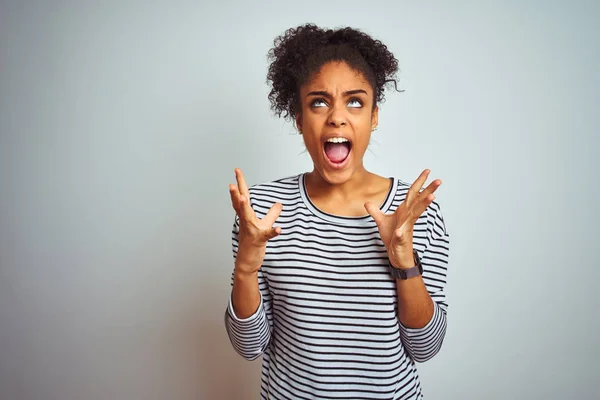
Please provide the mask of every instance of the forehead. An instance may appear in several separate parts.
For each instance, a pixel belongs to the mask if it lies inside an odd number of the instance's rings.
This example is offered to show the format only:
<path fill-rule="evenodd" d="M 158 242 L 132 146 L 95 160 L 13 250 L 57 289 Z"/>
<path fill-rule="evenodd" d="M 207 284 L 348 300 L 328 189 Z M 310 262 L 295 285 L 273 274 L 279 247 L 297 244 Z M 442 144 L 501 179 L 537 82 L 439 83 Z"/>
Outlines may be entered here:
<path fill-rule="evenodd" d="M 323 90 L 327 91 L 363 89 L 368 93 L 372 92 L 372 88 L 361 72 L 350 67 L 347 63 L 335 61 L 324 64 L 317 72 L 313 74 L 306 84 L 302 86 L 301 91 Z"/>

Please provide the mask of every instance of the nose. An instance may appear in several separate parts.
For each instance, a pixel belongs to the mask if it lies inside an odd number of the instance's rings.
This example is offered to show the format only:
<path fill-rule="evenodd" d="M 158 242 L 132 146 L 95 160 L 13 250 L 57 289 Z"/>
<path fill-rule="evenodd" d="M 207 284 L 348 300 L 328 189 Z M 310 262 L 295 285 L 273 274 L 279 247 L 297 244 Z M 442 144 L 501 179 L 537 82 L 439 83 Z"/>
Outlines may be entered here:
<path fill-rule="evenodd" d="M 346 125 L 347 122 L 346 117 L 344 113 L 340 108 L 336 106 L 337 107 L 333 107 L 330 113 L 328 120 L 328 125 L 338 128 L 339 127 Z"/>

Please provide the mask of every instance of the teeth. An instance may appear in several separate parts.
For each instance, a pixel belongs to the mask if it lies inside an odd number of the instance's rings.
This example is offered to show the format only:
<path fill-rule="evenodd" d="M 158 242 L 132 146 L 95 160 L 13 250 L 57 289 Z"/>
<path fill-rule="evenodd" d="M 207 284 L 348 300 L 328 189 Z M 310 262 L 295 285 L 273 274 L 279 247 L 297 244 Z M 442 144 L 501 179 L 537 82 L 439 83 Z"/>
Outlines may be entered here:
<path fill-rule="evenodd" d="M 334 143 L 343 143 L 348 142 L 350 141 L 344 138 L 338 137 L 336 138 L 331 138 L 327 140 L 327 142 Z"/>

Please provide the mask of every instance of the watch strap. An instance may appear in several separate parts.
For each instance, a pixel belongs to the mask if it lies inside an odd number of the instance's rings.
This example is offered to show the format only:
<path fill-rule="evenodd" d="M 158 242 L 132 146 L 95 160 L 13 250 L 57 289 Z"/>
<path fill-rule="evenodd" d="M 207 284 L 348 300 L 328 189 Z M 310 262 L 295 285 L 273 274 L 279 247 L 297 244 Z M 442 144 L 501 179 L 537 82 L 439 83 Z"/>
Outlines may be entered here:
<path fill-rule="evenodd" d="M 389 260 L 389 271 L 392 277 L 404 280 L 421 275 L 422 275 L 423 271 L 422 265 L 417 251 L 413 249 L 413 252 L 415 263 L 413 267 L 406 269 L 402 269 L 394 267 Z"/>

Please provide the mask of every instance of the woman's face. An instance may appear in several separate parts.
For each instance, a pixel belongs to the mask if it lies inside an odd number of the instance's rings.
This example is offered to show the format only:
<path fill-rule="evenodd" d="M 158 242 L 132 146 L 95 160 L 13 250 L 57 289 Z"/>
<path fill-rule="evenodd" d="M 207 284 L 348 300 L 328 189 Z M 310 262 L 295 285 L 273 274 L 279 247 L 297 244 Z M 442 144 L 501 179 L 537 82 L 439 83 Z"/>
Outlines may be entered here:
<path fill-rule="evenodd" d="M 356 172 L 364 172 L 363 157 L 369 143 L 372 130 L 378 125 L 378 109 L 373 107 L 374 96 L 372 88 L 362 74 L 351 68 L 345 62 L 331 62 L 324 65 L 300 90 L 301 113 L 296 117 L 296 123 L 303 136 L 305 144 L 314 164 L 315 169 L 325 181 L 331 184 L 341 184 L 351 179 Z"/>

